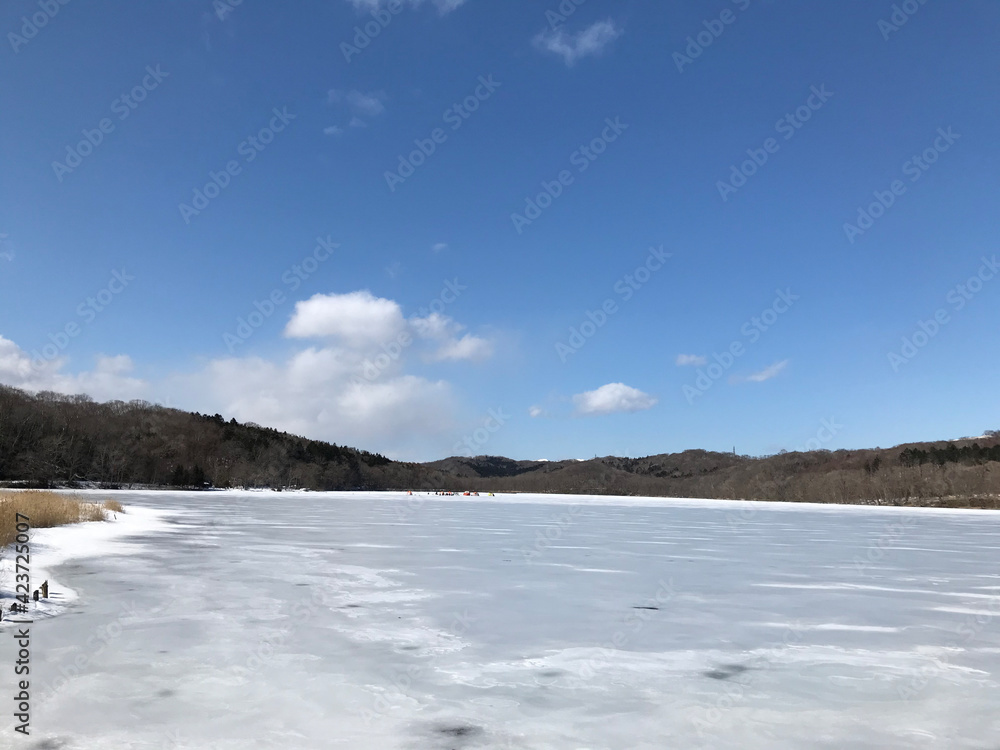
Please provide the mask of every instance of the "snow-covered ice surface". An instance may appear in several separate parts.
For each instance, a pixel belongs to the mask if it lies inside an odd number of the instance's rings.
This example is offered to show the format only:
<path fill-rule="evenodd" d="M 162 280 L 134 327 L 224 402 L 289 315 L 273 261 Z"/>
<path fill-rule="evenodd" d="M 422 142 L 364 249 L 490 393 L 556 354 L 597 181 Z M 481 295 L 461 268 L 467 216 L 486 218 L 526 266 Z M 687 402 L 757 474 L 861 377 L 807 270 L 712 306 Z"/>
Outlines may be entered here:
<path fill-rule="evenodd" d="M 61 557 L 47 544 L 66 545 L 69 537 L 37 534 L 33 559 L 78 596 L 62 603 L 63 613 L 37 620 L 32 629 L 32 736 L 14 735 L 11 711 L 3 711 L 0 746 L 73 750 L 284 748 L 435 749 L 494 748 L 624 750 L 643 748 L 999 748 L 1000 732 L 1000 513 L 675 500 L 522 495 L 460 498 L 384 493 L 149 493 L 115 494 L 150 526 Z M 0 689 L 12 690 L 15 641 L 0 631 Z"/>

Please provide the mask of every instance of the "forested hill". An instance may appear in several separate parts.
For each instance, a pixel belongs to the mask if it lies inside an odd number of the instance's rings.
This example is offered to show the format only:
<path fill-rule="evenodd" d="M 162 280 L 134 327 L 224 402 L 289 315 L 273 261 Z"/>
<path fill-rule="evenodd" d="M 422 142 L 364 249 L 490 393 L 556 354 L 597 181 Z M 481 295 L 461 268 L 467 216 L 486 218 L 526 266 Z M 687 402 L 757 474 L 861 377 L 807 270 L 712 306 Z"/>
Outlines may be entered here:
<path fill-rule="evenodd" d="M 378 454 L 295 436 L 259 425 L 162 407 L 141 401 L 98 403 L 85 396 L 66 396 L 45 392 L 34 395 L 0 385 L 0 483 L 67 487 L 91 482 L 110 487 L 147 485 L 195 488 L 222 487 L 305 488 L 319 490 L 369 489 L 428 490 L 432 489 L 750 499 L 851 503 L 1000 507 L 1000 432 L 992 431 L 977 438 L 909 444 L 888 449 L 795 452 L 759 457 L 695 450 L 636 458 L 605 457 L 582 461 L 519 461 L 495 456 L 453 457 L 425 464 L 394 462 Z"/>
<path fill-rule="evenodd" d="M 250 423 L 244 425 L 220 416 L 185 412 L 140 401 L 97 403 L 86 396 L 67 396 L 46 392 L 34 395 L 0 385 L 0 481 L 25 480 L 39 485 L 88 481 L 116 485 L 141 484 L 201 487 L 206 486 L 292 486 L 333 489 L 384 485 L 391 462 L 381 455 L 298 437 Z"/>

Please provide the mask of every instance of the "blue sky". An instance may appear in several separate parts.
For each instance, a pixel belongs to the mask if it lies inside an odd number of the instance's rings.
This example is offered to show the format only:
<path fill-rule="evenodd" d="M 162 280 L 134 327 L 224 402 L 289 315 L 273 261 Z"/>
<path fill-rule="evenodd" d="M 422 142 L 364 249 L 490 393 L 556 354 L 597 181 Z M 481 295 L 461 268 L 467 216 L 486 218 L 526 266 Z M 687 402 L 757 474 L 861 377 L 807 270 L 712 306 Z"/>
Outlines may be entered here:
<path fill-rule="evenodd" d="M 648 454 L 698 447 L 761 454 L 802 447 L 856 447 L 971 435 L 1000 426 L 994 393 L 1000 375 L 997 184 L 1000 5 L 987 1 L 795 3 L 766 0 L 700 2 L 413 0 L 329 0 L 288 5 L 202 0 L 134 4 L 12 0 L 2 10 L 0 241 L 0 382 L 34 390 L 86 392 L 101 400 L 137 398 L 230 416 L 412 460 L 475 452 L 536 459 Z"/>

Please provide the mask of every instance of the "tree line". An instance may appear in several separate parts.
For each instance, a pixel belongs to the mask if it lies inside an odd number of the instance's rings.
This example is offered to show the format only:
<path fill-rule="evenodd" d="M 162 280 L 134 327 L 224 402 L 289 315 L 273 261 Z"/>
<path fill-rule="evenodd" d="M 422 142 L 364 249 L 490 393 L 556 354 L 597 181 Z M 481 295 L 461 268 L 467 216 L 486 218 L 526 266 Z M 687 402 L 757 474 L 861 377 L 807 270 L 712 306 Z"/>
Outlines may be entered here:
<path fill-rule="evenodd" d="M 635 458 L 606 457 L 583 461 L 518 461 L 496 456 L 455 457 L 422 464 L 392 461 L 380 454 L 306 438 L 221 416 L 185 412 L 140 401 L 97 403 L 85 395 L 68 396 L 47 392 L 33 394 L 0 385 L 0 483 L 42 487 L 67 486 L 95 483 L 107 487 L 159 486 L 203 489 L 211 487 L 296 488 L 319 490 L 435 490 L 596 494 L 774 500 L 778 501 L 1000 507 L 1000 432 L 992 431 L 979 438 L 904 445 L 893 449 L 787 452 L 761 457 L 697 450 Z"/>
<path fill-rule="evenodd" d="M 184 412 L 140 401 L 99 403 L 84 395 L 69 396 L 48 392 L 32 394 L 0 385 L 0 481 L 27 483 L 36 486 L 93 482 L 109 486 L 144 485 L 190 487 L 308 487 L 318 489 L 367 488 L 386 484 L 378 470 L 393 463 L 379 454 L 295 436 L 251 423 L 243 424 L 215 415 Z"/>

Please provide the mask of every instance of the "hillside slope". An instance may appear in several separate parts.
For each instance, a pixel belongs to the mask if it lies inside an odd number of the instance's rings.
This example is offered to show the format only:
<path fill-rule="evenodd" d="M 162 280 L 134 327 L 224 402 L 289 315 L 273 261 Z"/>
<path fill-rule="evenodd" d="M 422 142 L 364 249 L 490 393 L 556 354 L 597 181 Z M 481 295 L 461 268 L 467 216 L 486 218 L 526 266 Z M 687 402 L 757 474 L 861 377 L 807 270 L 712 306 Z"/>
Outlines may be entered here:
<path fill-rule="evenodd" d="M 608 456 L 584 461 L 526 461 L 493 456 L 453 457 L 422 464 L 392 461 L 379 454 L 300 437 L 250 423 L 170 409 L 140 401 L 97 403 L 87 397 L 25 392 L 0 385 L 0 483 L 42 486 L 100 483 L 106 486 L 244 487 L 303 488 L 320 490 L 391 489 L 607 494 L 886 504 L 935 504 L 997 507 L 1000 496 L 1000 433 L 993 431 L 979 438 L 906 444 L 890 449 L 819 451 L 753 457 L 699 450 L 634 458 Z"/>

